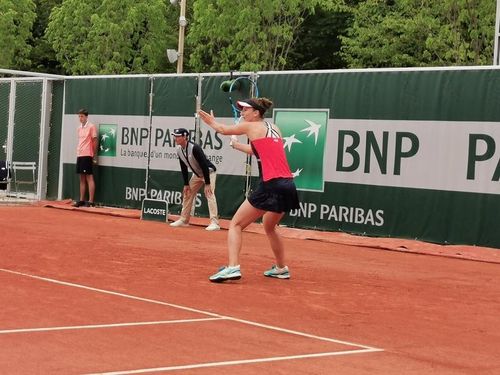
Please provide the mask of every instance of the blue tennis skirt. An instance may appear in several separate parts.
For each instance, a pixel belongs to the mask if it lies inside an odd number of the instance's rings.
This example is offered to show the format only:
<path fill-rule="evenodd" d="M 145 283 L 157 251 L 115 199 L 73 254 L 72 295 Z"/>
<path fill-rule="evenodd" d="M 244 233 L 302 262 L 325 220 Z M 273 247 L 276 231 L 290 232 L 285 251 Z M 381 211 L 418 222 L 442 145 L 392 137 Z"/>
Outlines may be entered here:
<path fill-rule="evenodd" d="M 279 213 L 288 212 L 293 209 L 299 209 L 299 201 L 296 187 L 292 178 L 277 178 L 264 182 L 261 180 L 256 190 L 253 191 L 248 198 L 249 203 L 254 207 L 261 210 Z"/>

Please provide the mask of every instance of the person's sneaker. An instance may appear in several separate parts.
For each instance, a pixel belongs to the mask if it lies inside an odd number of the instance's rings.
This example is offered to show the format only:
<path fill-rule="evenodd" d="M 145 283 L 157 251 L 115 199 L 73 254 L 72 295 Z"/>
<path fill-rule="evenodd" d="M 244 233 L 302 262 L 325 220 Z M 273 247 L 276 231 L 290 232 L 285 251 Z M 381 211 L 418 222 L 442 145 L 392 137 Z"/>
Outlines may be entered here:
<path fill-rule="evenodd" d="M 170 226 L 175 227 L 185 227 L 189 226 L 189 224 L 185 222 L 183 221 L 185 220 L 179 219 L 177 221 L 170 223 Z"/>
<path fill-rule="evenodd" d="M 95 207 L 95 203 L 93 202 L 87 201 L 89 202 L 85 202 L 84 206 L 87 207 Z"/>
<path fill-rule="evenodd" d="M 78 201 L 74 203 L 73 206 L 74 207 L 80 207 L 85 206 L 85 201 Z"/>
<path fill-rule="evenodd" d="M 241 278 L 240 266 L 239 265 L 237 266 L 225 266 L 220 268 L 218 272 L 208 278 L 212 282 L 221 282 L 229 280 L 237 280 Z"/>
<path fill-rule="evenodd" d="M 210 225 L 208 225 L 205 229 L 205 230 L 210 231 L 215 231 L 220 230 L 220 225 L 215 222 L 211 222 Z"/>
<path fill-rule="evenodd" d="M 272 269 L 267 270 L 264 272 L 264 276 L 282 279 L 289 279 L 290 275 L 289 270 L 287 266 L 280 268 L 275 265 L 274 265 L 270 268 Z"/>

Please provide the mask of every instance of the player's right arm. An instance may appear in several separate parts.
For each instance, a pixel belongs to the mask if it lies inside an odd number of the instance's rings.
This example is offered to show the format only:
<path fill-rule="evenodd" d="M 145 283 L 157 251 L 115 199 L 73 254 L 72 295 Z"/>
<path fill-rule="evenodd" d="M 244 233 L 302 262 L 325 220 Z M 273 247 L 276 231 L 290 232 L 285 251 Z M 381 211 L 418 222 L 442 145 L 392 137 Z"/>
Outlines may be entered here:
<path fill-rule="evenodd" d="M 212 128 L 218 133 L 225 135 L 240 135 L 247 134 L 250 123 L 246 122 L 241 122 L 235 125 L 227 125 L 217 122 L 214 117 L 213 112 L 208 113 L 200 109 L 199 113 L 200 117 L 206 124 Z"/>

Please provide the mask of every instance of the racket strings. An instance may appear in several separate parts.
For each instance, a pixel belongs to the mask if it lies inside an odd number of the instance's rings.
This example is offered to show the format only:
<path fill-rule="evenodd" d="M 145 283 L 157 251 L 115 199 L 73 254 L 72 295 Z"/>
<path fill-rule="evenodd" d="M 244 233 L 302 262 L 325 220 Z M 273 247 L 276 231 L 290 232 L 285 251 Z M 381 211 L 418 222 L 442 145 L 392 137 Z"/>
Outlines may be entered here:
<path fill-rule="evenodd" d="M 228 91 L 229 93 L 229 101 L 232 109 L 235 125 L 241 121 L 241 112 L 239 108 L 238 108 L 236 104 L 238 100 L 242 100 L 247 98 L 241 93 L 240 87 L 243 88 L 243 85 L 240 85 L 241 81 L 248 81 L 250 85 L 249 91 L 249 95 L 255 97 L 259 97 L 259 92 L 257 84 L 255 80 L 249 77 L 238 77 L 232 81 Z M 241 96 L 237 98 L 233 98 L 237 92 Z"/>

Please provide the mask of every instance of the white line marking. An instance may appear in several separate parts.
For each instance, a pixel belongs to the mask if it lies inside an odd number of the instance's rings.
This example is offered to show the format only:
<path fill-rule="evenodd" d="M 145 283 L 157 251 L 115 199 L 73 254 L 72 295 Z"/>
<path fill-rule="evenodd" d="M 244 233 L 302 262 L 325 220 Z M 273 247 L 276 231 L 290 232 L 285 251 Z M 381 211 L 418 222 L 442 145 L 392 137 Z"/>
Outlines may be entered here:
<path fill-rule="evenodd" d="M 85 374 L 88 375 L 114 375 L 135 374 L 156 372 L 165 371 L 170 371 L 191 369 L 213 367 L 237 365 L 268 362 L 301 359 L 346 355 L 383 351 L 380 349 L 361 349 L 359 350 L 354 350 L 334 352 L 315 353 L 311 354 L 297 355 L 274 357 L 262 358 L 243 360 L 239 360 L 220 362 L 213 362 L 189 365 L 184 365 L 164 367 L 119 371 Z"/>
<path fill-rule="evenodd" d="M 169 324 L 184 323 L 199 322 L 219 320 L 223 320 L 223 318 L 200 318 L 198 319 L 168 320 L 164 321 L 137 322 L 129 323 L 102 324 L 96 325 L 65 326 L 53 327 L 30 328 L 24 329 L 20 329 L 0 330 L 0 334 L 9 334 L 18 333 L 37 332 L 55 331 L 70 330 L 91 329 L 100 328 L 109 328 L 122 327 L 139 326 L 154 325 Z"/>
<path fill-rule="evenodd" d="M 353 346 L 369 350 L 374 350 L 378 351 L 382 349 L 380 349 L 369 346 L 367 346 L 350 342 L 309 334 L 303 332 L 291 330 L 283 328 L 268 325 L 241 319 L 224 316 L 225 319 L 241 323 L 258 327 L 277 331 L 294 335 L 325 341 L 344 345 Z"/>
<path fill-rule="evenodd" d="M 0 271 L 44 281 L 62 285 L 69 286 L 102 293 L 140 301 L 147 302 L 172 307 L 213 317 L 229 320 L 280 332 L 331 342 L 346 345 L 353 346 L 365 349 L 369 351 L 382 351 L 384 350 L 372 347 L 351 342 L 328 338 L 282 328 L 250 321 L 217 314 L 201 310 L 178 305 L 156 300 L 139 297 L 111 291 L 96 288 L 78 284 L 61 281 L 10 270 L 0 268 Z"/>
<path fill-rule="evenodd" d="M 79 284 L 61 281 L 54 279 L 42 277 L 38 276 L 15 271 L 0 268 L 0 271 L 27 277 L 40 280 L 49 282 L 61 285 L 69 286 L 78 288 L 102 293 L 126 298 L 140 301 L 147 302 L 180 309 L 183 310 L 202 314 L 214 317 L 222 318 L 221 315 L 200 310 L 178 305 L 156 300 L 134 296 L 116 292 L 100 289 Z"/>

